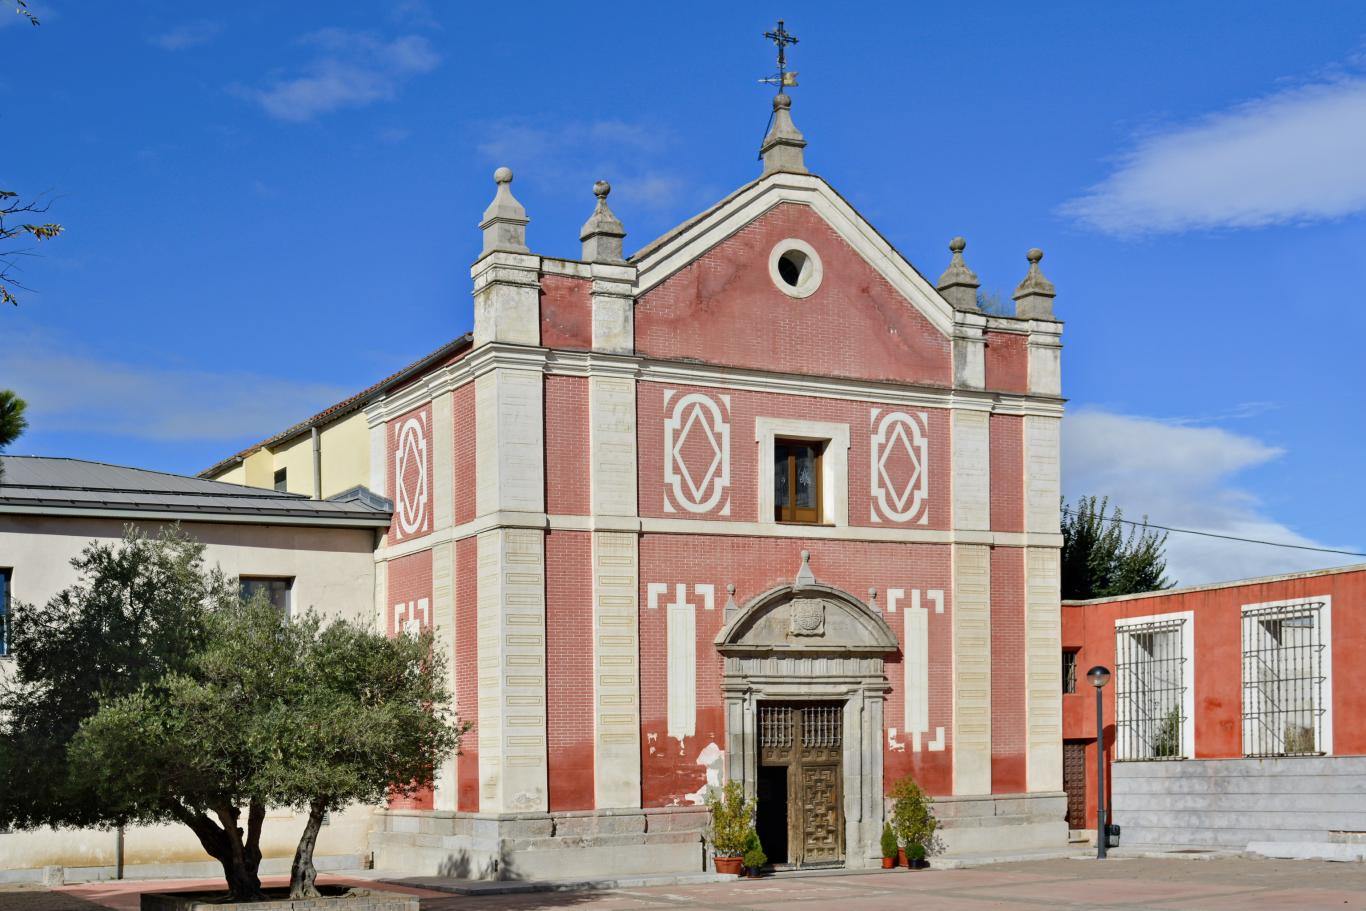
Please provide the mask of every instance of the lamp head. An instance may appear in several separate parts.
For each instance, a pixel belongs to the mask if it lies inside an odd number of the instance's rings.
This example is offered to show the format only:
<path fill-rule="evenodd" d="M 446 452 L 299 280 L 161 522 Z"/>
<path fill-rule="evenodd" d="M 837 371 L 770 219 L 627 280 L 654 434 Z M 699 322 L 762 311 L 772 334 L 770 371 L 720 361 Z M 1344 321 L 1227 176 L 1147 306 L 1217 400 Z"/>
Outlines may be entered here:
<path fill-rule="evenodd" d="M 1111 672 L 1108 668 L 1098 665 L 1093 667 L 1087 672 L 1086 677 L 1093 687 L 1099 689 L 1105 686 L 1111 678 Z"/>

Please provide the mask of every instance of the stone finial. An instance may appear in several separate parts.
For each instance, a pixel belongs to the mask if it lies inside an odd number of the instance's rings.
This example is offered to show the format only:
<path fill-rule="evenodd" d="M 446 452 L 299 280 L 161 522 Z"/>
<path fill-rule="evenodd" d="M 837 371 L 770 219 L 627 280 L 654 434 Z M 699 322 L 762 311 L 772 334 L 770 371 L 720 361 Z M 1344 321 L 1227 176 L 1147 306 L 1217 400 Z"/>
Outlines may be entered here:
<path fill-rule="evenodd" d="M 723 613 L 723 622 L 728 622 L 738 611 L 738 606 L 735 599 L 736 586 L 733 582 L 726 585 L 728 596 Z"/>
<path fill-rule="evenodd" d="M 626 235 L 623 225 L 608 206 L 607 199 L 611 189 L 610 184 L 604 180 L 598 180 L 592 188 L 597 200 L 595 211 L 581 229 L 582 259 L 588 262 L 620 264 L 624 263 L 623 239 Z"/>
<path fill-rule="evenodd" d="M 1038 248 L 1031 248 L 1027 253 L 1027 259 L 1030 264 L 1028 272 L 1012 296 L 1016 304 L 1016 316 L 1020 318 L 1054 320 L 1052 305 L 1055 294 L 1055 287 L 1042 273 L 1039 267 L 1039 263 L 1043 257 L 1043 251 Z"/>
<path fill-rule="evenodd" d="M 763 161 L 763 175 L 778 172 L 808 173 L 804 163 L 804 149 L 806 142 L 802 134 L 795 126 L 790 115 L 791 99 L 786 93 L 780 93 L 774 97 L 772 126 L 765 137 L 760 150 Z"/>
<path fill-rule="evenodd" d="M 525 227 L 529 221 L 525 209 L 512 194 L 510 187 L 513 177 L 512 169 L 500 166 L 493 174 L 497 189 L 493 200 L 485 211 L 480 225 L 484 240 L 482 256 L 497 251 L 524 253 L 529 252 L 525 242 Z"/>
<path fill-rule="evenodd" d="M 977 302 L 977 293 L 980 283 L 975 273 L 966 266 L 963 257 L 966 241 L 962 236 L 951 239 L 949 247 L 952 254 L 949 266 L 939 278 L 937 288 L 948 302 L 957 310 L 981 312 Z"/>
<path fill-rule="evenodd" d="M 802 563 L 796 576 L 794 583 L 794 587 L 799 588 L 815 584 L 816 579 L 809 565 L 810 558 L 810 554 L 809 550 L 802 550 L 801 555 Z"/>
<path fill-rule="evenodd" d="M 868 590 L 869 604 L 874 611 L 878 610 L 877 601 L 877 591 L 876 587 L 870 587 Z"/>

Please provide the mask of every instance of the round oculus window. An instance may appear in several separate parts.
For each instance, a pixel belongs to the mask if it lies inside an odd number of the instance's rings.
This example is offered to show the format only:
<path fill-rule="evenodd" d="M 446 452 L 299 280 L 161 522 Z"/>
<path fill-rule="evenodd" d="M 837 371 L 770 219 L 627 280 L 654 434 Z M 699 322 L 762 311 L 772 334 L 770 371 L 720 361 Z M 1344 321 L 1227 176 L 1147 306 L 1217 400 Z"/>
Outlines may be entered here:
<path fill-rule="evenodd" d="M 769 261 L 770 275 L 776 286 L 787 295 L 796 298 L 805 298 L 816 291 L 822 281 L 822 266 L 819 257 L 811 246 L 803 241 L 794 239 L 780 241 L 772 250 Z"/>

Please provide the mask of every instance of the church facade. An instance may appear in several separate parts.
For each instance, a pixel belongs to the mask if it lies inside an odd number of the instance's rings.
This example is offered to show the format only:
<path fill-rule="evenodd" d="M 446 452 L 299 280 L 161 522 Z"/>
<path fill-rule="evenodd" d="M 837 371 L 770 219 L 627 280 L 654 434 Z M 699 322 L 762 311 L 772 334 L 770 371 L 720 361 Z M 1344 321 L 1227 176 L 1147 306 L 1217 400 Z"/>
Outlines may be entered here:
<path fill-rule="evenodd" d="M 577 261 L 536 255 L 505 167 L 482 223 L 484 250 L 473 266 L 474 332 L 320 423 L 363 420 L 368 434 L 335 435 L 355 450 L 343 459 L 318 449 L 318 424 L 275 446 L 314 445 L 314 462 L 368 467 L 360 482 L 393 500 L 393 521 L 376 550 L 376 610 L 391 633 L 431 628 L 449 660 L 458 713 L 475 727 L 430 794 L 383 811 L 371 842 L 378 868 L 502 877 L 701 870 L 706 789 L 736 779 L 758 798 L 760 835 L 770 859 L 795 864 L 877 865 L 887 789 L 907 774 L 934 796 L 950 851 L 1066 844 L 1062 772 L 1059 576 L 1060 331 L 1035 250 L 1010 317 L 982 312 L 960 239 L 938 284 L 928 281 L 805 162 L 786 94 L 777 96 L 760 177 L 628 258 L 602 182 Z M 210 470 L 229 481 L 269 445 Z"/>

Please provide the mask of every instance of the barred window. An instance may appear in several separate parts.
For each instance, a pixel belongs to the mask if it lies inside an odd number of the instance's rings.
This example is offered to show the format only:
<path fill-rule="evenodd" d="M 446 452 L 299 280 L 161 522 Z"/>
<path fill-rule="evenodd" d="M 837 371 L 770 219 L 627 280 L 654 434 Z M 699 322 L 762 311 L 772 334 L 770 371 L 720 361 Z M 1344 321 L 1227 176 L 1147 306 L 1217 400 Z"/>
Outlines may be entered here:
<path fill-rule="evenodd" d="M 1300 603 L 1245 608 L 1243 614 L 1243 721 L 1244 753 L 1249 756 L 1315 755 L 1325 752 L 1325 656 L 1324 613 L 1325 601 L 1308 601 Z"/>
<path fill-rule="evenodd" d="M 1077 651 L 1073 649 L 1067 649 L 1062 652 L 1062 693 L 1067 694 L 1075 694 L 1077 690 Z"/>
<path fill-rule="evenodd" d="M 1186 705 L 1188 671 L 1186 650 L 1187 618 L 1182 617 L 1116 626 L 1116 759 L 1121 760 L 1159 760 L 1184 758 L 1188 720 Z"/>

